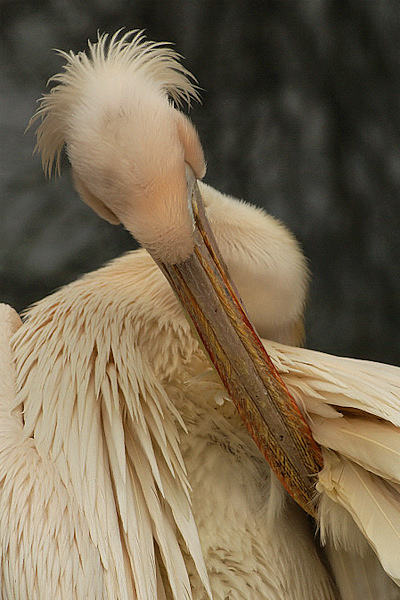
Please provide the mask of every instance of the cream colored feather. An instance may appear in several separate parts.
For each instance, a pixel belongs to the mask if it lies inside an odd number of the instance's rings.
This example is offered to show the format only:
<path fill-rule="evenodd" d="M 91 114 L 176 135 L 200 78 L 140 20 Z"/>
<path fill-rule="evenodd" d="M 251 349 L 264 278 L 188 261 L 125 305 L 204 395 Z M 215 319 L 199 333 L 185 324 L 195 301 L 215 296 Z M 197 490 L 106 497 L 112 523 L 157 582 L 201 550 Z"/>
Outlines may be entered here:
<path fill-rule="evenodd" d="M 327 556 L 342 598 L 345 600 L 398 600 L 400 595 L 399 587 L 388 577 L 378 561 L 375 554 L 370 548 L 365 551 L 361 558 L 359 553 L 352 551 L 346 551 L 335 548 L 331 542 L 327 541 L 325 551 Z"/>
<path fill-rule="evenodd" d="M 324 451 L 324 468 L 319 475 L 317 489 L 328 496 L 348 510 L 361 531 L 377 554 L 384 569 L 396 583 L 400 585 L 399 553 L 400 546 L 400 513 L 399 509 L 400 497 L 399 493 L 391 487 L 387 485 L 385 480 L 372 474 L 367 470 L 339 455 L 334 455 L 328 451 Z M 326 527 L 324 523 L 324 513 L 320 514 L 321 524 Z M 337 545 L 341 540 L 335 540 Z"/>
<path fill-rule="evenodd" d="M 6 435 L 14 420 L 17 431 L 21 424 L 20 415 L 17 414 L 13 415 L 9 413 L 11 401 L 15 396 L 16 391 L 15 386 L 16 375 L 11 343 L 12 337 L 17 330 L 21 326 L 22 322 L 17 312 L 8 305 L 0 303 L 0 412 L 0 426 L 2 435 Z"/>
<path fill-rule="evenodd" d="M 103 598 L 103 571 L 98 553 L 93 545 L 85 520 L 79 510 L 77 503 L 71 498 L 56 469 L 47 456 L 40 456 L 34 440 L 24 435 L 22 405 L 14 401 L 18 382 L 18 377 L 13 354 L 10 347 L 12 335 L 23 327 L 17 314 L 8 306 L 0 305 L 0 487 L 1 592 L 3 598 L 40 598 L 44 589 L 49 597 L 58 599 L 92 597 Z M 82 560 L 91 564 L 91 570 L 85 574 Z"/>
<path fill-rule="evenodd" d="M 22 326 L 14 341 L 17 363 L 19 392 L 15 404 L 24 406 L 24 436 L 27 441 L 34 438 L 36 451 L 40 457 L 50 459 L 70 496 L 80 508 L 93 548 L 104 569 L 105 587 L 112 598 L 132 598 L 135 589 L 139 600 L 154 599 L 161 581 L 157 573 L 165 570 L 174 598 L 191 598 L 190 584 L 181 548 L 178 543 L 176 527 L 189 550 L 205 587 L 210 590 L 197 532 L 190 507 L 189 488 L 179 447 L 179 435 L 182 419 L 171 402 L 139 342 L 143 334 L 141 320 L 131 322 L 131 315 L 138 310 L 137 285 L 133 271 L 128 283 L 110 268 L 100 271 L 100 278 L 89 276 L 55 294 L 30 311 L 28 323 Z M 157 268 L 150 263 L 148 289 L 151 298 L 151 271 Z M 126 363 L 127 359 L 136 367 L 131 370 Z M 131 300 L 127 288 L 133 290 Z M 121 292 L 115 294 L 114 284 Z"/>
<path fill-rule="evenodd" d="M 354 415 L 344 416 L 339 419 L 332 420 L 313 415 L 313 435 L 317 442 L 337 452 L 355 462 L 372 473 L 384 478 L 389 482 L 398 483 L 400 476 L 400 439 L 399 428 L 395 427 L 392 423 L 367 417 L 362 414 L 358 416 Z"/>
<path fill-rule="evenodd" d="M 355 531 L 351 519 L 356 523 L 360 531 L 376 553 L 385 570 L 396 583 L 400 584 L 400 430 L 398 426 L 400 422 L 400 369 L 389 365 L 332 356 L 304 349 L 283 346 L 270 342 L 263 342 L 266 348 L 286 384 L 306 415 L 315 438 L 324 450 L 324 468 L 318 475 L 317 489 L 319 493 L 319 520 L 323 539 L 330 538 L 336 547 L 363 552 L 362 538 Z M 349 515 L 349 519 L 340 507 L 344 507 Z M 334 503 L 329 502 L 326 497 L 330 498 Z"/>

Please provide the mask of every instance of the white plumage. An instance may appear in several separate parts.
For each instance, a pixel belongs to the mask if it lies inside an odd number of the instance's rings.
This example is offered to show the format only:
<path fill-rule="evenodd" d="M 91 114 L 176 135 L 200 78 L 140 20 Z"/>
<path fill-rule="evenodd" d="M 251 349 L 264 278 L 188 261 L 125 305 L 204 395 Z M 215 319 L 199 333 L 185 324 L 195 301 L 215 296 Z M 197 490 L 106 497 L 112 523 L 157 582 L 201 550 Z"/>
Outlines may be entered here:
<path fill-rule="evenodd" d="M 23 325 L 11 307 L 0 306 L 0 596 L 6 600 L 95 599 L 123 600 L 204 599 L 333 600 L 337 593 L 322 561 L 309 520 L 281 488 L 249 435 L 203 351 L 167 281 L 144 249 L 124 256 L 56 292 L 27 311 Z M 265 213 L 198 184 L 220 249 L 252 318 L 277 369 L 308 420 L 314 436 L 323 448 L 324 468 L 318 475 L 319 526 L 343 600 L 399 599 L 399 590 L 379 565 L 400 585 L 399 368 L 334 357 L 288 345 L 299 343 L 302 333 L 302 315 L 308 277 L 304 258 L 289 232 Z M 66 142 L 76 184 L 85 201 L 110 221 L 120 221 L 160 260 L 181 261 L 191 250 L 191 225 L 187 215 L 185 161 L 200 178 L 204 171 L 204 157 L 193 125 L 168 102 L 196 94 L 172 51 L 126 35 L 91 47 L 91 56 L 67 54 L 68 64 L 55 89 L 42 101 L 38 143 L 47 169 Z"/>

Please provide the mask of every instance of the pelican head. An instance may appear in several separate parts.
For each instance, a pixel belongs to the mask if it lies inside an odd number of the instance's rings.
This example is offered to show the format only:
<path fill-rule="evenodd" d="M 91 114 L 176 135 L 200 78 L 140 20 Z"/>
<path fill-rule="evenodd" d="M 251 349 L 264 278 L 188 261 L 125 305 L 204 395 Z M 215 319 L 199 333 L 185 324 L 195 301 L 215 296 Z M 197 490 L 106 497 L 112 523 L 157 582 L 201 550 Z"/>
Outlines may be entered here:
<path fill-rule="evenodd" d="M 172 104 L 198 97 L 196 87 L 191 82 L 187 72 L 178 60 L 178 55 L 165 45 L 145 41 L 141 33 L 132 34 L 128 33 L 121 37 L 115 34 L 107 45 L 107 35 L 101 36 L 97 44 L 90 44 L 90 57 L 83 53 L 61 53 L 67 60 L 64 72 L 52 78 L 59 83 L 43 100 L 36 116 L 44 117 L 37 131 L 37 146 L 41 153 L 45 170 L 50 173 L 55 162 L 58 171 L 61 150 L 65 143 L 72 168 L 75 185 L 83 200 L 102 217 L 114 224 L 123 223 L 133 236 L 157 258 L 166 262 L 181 262 L 193 251 L 192 220 L 187 207 L 187 188 L 185 164 L 189 165 L 197 178 L 203 178 L 206 169 L 203 152 L 196 130 L 188 118 Z"/>
<path fill-rule="evenodd" d="M 192 321 L 199 337 L 254 439 L 289 492 L 309 512 L 313 514 L 314 476 L 322 465 L 321 455 L 301 414 L 279 377 L 254 330 L 227 271 L 208 222 L 197 182 L 205 173 L 205 159 L 194 125 L 176 108 L 182 100 L 197 98 L 196 89 L 175 53 L 167 46 L 145 41 L 140 33 L 128 34 L 121 37 L 117 34 L 108 41 L 107 36 L 101 36 L 97 44 L 89 45 L 89 54 L 64 54 L 67 62 L 64 72 L 53 78 L 58 84 L 43 99 L 35 118 L 42 118 L 37 133 L 37 146 L 41 153 L 45 169 L 50 173 L 54 164 L 59 168 L 60 151 L 65 144 L 72 168 L 75 184 L 84 201 L 111 223 L 122 223 L 149 252 L 163 271 Z"/>

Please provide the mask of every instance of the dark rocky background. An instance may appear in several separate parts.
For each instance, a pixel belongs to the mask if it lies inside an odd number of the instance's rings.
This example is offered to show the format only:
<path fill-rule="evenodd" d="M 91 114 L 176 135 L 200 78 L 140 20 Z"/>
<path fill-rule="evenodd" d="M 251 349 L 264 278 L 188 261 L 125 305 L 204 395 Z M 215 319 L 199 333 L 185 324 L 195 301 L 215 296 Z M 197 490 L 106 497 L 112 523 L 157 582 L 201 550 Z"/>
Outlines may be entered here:
<path fill-rule="evenodd" d="M 119 27 L 145 29 L 150 40 L 172 41 L 203 89 L 203 106 L 195 106 L 190 113 L 199 130 L 209 165 L 206 181 L 221 190 L 264 206 L 287 224 L 300 239 L 313 271 L 307 326 L 307 345 L 315 349 L 400 364 L 400 112 L 400 0 L 270 0 L 263 2 L 243 1 L 179 0 L 0 0 L 1 155 L 0 160 L 0 299 L 20 309 L 134 245 L 124 229 L 110 227 L 83 205 L 72 188 L 66 161 L 61 179 L 46 181 L 37 155 L 32 156 L 35 135 L 23 132 L 49 77 L 60 70 L 63 60 L 52 49 L 85 50 L 88 38 L 95 40 L 97 30 L 115 32 Z"/>

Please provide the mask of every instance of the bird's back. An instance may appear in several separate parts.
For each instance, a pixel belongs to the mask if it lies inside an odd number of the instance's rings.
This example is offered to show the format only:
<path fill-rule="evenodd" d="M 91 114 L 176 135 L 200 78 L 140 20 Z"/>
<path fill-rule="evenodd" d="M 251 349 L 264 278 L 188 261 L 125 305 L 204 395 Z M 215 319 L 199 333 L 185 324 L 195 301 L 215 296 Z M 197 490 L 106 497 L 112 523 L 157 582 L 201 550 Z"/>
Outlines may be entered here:
<path fill-rule="evenodd" d="M 18 548 L 12 543 L 2 549 L 3 596 L 15 600 L 25 597 L 58 598 L 103 598 L 107 589 L 110 598 L 163 598 L 163 588 L 169 597 L 204 600 L 209 579 L 214 600 L 227 598 L 284 600 L 334 600 L 333 587 L 317 553 L 307 520 L 299 509 L 286 503 L 269 470 L 227 399 L 221 384 L 210 379 L 210 367 L 165 279 L 144 251 L 138 251 L 116 260 L 112 264 L 60 290 L 31 309 L 14 339 L 19 409 L 24 408 L 24 421 L 20 420 L 17 444 L 1 450 L 8 455 L 8 484 L 2 489 L 0 531 L 3 540 L 19 536 L 22 542 Z M 152 573 L 151 561 L 160 566 Z"/>

